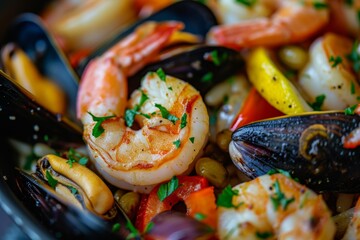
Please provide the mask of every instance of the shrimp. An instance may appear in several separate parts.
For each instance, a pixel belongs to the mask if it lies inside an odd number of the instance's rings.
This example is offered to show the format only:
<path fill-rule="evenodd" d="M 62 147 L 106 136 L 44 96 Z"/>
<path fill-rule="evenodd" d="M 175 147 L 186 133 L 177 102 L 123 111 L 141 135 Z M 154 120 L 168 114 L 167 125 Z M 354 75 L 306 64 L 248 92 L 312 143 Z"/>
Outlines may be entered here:
<path fill-rule="evenodd" d="M 352 45 L 351 40 L 334 34 L 329 33 L 318 39 L 311 45 L 310 52 L 310 60 L 299 76 L 299 85 L 300 87 L 308 97 L 309 102 L 314 102 L 318 96 L 322 95 L 326 97 L 322 105 L 322 110 L 342 110 L 357 103 L 357 97 L 360 92 L 360 86 L 351 68 L 350 62 L 348 61 L 346 56 L 351 53 Z"/>
<path fill-rule="evenodd" d="M 341 239 L 346 240 L 360 239 L 360 197 L 357 202 L 355 207 L 354 214 L 348 227 L 343 238 Z"/>
<path fill-rule="evenodd" d="M 273 0 L 274 7 L 278 10 L 269 18 L 260 18 L 239 23 L 212 27 L 208 35 L 208 42 L 235 48 L 245 48 L 259 46 L 276 46 L 304 41 L 315 34 L 328 23 L 329 13 L 325 0 L 317 1 L 315 7 L 313 1 L 285 0 Z"/>
<path fill-rule="evenodd" d="M 333 239 L 335 232 L 335 225 L 331 217 L 331 214 L 321 196 L 317 196 L 314 192 L 282 174 L 276 174 L 261 176 L 251 181 L 240 184 L 232 188 L 232 192 L 236 195 L 232 197 L 232 203 L 233 207 L 227 208 L 219 207 L 219 211 L 218 230 L 220 239 L 311 239 Z"/>
<path fill-rule="evenodd" d="M 159 24 L 152 23 L 142 26 L 134 33 L 97 59 L 88 66 L 81 82 L 78 97 L 78 116 L 84 124 L 84 130 L 83 137 L 92 155 L 96 167 L 106 180 L 118 187 L 144 193 L 150 191 L 155 184 L 168 180 L 175 175 L 185 174 L 192 169 L 194 160 L 201 151 L 207 140 L 209 129 L 209 118 L 206 107 L 199 92 L 189 84 L 181 80 L 158 73 L 148 73 L 142 81 L 141 88 L 132 94 L 127 105 L 127 82 L 126 77 L 135 72 L 147 62 L 151 61 L 171 37 L 172 33 L 183 25 L 172 22 Z M 98 138 L 94 136 L 93 131 L 98 124 L 91 115 L 98 117 L 109 117 L 100 124 L 104 131 Z"/>

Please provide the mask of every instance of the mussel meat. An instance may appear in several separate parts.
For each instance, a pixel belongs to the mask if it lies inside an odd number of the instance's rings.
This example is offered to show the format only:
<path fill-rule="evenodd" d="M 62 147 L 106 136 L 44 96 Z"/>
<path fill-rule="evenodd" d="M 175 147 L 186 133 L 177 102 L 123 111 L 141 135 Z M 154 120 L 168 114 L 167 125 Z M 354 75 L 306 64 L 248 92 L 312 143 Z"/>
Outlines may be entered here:
<path fill-rule="evenodd" d="M 246 174 L 252 178 L 265 174 L 270 170 L 279 169 L 285 170 L 290 172 L 292 176 L 298 178 L 301 183 L 305 184 L 315 190 L 322 191 L 329 191 L 355 193 L 360 190 L 360 147 L 352 149 L 344 148 L 343 140 L 350 132 L 359 127 L 360 119 L 360 115 L 347 115 L 342 112 L 319 112 L 293 116 L 281 117 L 253 123 L 240 128 L 235 131 L 232 136 L 232 140 L 229 147 L 231 157 L 236 166 Z"/>

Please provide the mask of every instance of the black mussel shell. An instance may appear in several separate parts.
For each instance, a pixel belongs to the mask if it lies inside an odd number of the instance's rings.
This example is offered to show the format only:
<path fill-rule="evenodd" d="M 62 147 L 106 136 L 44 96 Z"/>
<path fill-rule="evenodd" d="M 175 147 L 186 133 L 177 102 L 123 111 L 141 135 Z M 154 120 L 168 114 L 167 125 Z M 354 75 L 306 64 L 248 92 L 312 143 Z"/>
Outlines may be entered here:
<path fill-rule="evenodd" d="M 44 142 L 52 143 L 69 142 L 76 144 L 82 144 L 82 132 L 81 128 L 73 123 L 64 116 L 59 115 L 55 115 L 37 103 L 32 97 L 32 95 L 20 86 L 12 81 L 7 75 L 0 71 L 0 118 L 1 120 L 0 129 L 2 137 L 9 137 L 18 139 L 29 143 Z"/>
<path fill-rule="evenodd" d="M 131 33 L 140 25 L 145 22 L 152 21 L 156 21 L 158 22 L 171 20 L 174 21 L 179 21 L 183 23 L 185 27 L 184 31 L 192 33 L 197 35 L 205 39 L 205 37 L 210 28 L 218 24 L 215 16 L 209 8 L 203 4 L 193 1 L 180 1 L 171 5 L 148 17 L 142 19 L 138 21 L 133 25 L 125 30 L 121 32 L 111 40 L 92 53 L 80 63 L 76 70 L 79 76 L 81 76 L 86 66 L 90 61 L 92 59 L 103 54 L 106 51 L 112 46 L 125 37 Z"/>
<path fill-rule="evenodd" d="M 59 239 L 124 239 L 129 235 L 129 231 L 125 228 L 127 220 L 120 215 L 114 222 L 108 222 L 87 211 L 82 211 L 75 207 L 65 204 L 54 196 L 54 194 L 50 191 L 48 186 L 46 186 L 38 179 L 20 170 L 15 169 L 13 174 L 15 180 L 14 187 L 14 191 L 21 201 L 32 214 L 49 230 L 50 234 Z M 120 228 L 117 232 L 112 232 L 112 226 L 116 223 L 120 223 Z"/>
<path fill-rule="evenodd" d="M 313 113 L 296 116 L 282 117 L 258 122 L 247 125 L 238 129 L 233 133 L 230 145 L 230 154 L 235 165 L 251 178 L 266 174 L 269 170 L 280 169 L 285 170 L 290 172 L 292 176 L 297 178 L 304 184 L 315 190 L 322 191 L 330 191 L 356 193 L 360 191 L 360 147 L 353 149 L 346 149 L 343 145 L 343 138 L 355 129 L 359 127 L 360 121 L 360 115 L 346 115 L 342 112 L 324 112 L 320 113 Z"/>
<path fill-rule="evenodd" d="M 67 59 L 59 48 L 56 43 L 43 25 L 41 20 L 36 14 L 27 13 L 26 14 L 20 15 L 10 26 L 7 32 L 6 42 L 10 42 L 14 43 L 22 49 L 30 58 L 34 62 L 41 73 L 56 82 L 63 90 L 66 94 L 67 98 L 67 111 L 66 115 L 74 122 L 79 123 L 76 117 L 76 99 L 78 88 L 78 77 L 69 64 Z"/>
<path fill-rule="evenodd" d="M 150 71 L 154 72 L 161 67 L 165 73 L 188 82 L 203 94 L 205 94 L 211 87 L 233 75 L 240 70 L 243 65 L 243 59 L 239 52 L 225 47 L 211 46 L 196 46 L 157 62 L 148 65 L 129 78 L 128 84 L 130 93 L 139 87 L 141 79 Z M 216 59 L 214 60 L 214 55 L 216 55 Z"/>

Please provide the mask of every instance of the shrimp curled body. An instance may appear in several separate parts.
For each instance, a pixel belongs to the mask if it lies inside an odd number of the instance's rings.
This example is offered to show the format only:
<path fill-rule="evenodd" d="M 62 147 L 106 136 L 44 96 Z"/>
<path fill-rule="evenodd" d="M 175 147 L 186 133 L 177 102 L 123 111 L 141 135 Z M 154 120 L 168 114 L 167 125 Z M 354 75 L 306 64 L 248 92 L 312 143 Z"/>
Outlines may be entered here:
<path fill-rule="evenodd" d="M 150 35 L 145 37 L 146 44 L 140 43 L 136 44 L 134 52 L 129 51 L 128 47 L 124 50 L 115 48 L 120 54 L 106 53 L 88 67 L 84 76 L 78 97 L 78 113 L 84 125 L 83 137 L 91 153 L 97 168 L 104 178 L 114 185 L 122 188 L 145 193 L 150 191 L 155 184 L 168 180 L 175 175 L 185 174 L 191 170 L 194 160 L 200 152 L 207 140 L 209 128 L 209 119 L 206 107 L 199 92 L 186 82 L 169 76 L 160 76 L 156 73 L 148 73 L 142 81 L 140 89 L 135 91 L 127 102 L 127 79 L 129 69 L 115 64 L 116 60 L 123 51 L 128 51 L 142 61 L 148 59 L 164 45 L 178 25 L 169 23 L 168 25 L 158 25 Z M 93 131 L 97 123 L 89 113 L 97 117 L 114 116 L 103 121 L 101 125 L 104 130 L 99 137 L 94 136 Z M 123 56 L 120 62 L 125 64 L 127 59 L 135 59 L 128 56 Z M 150 47 L 149 54 L 141 55 L 145 48 Z M 129 120 L 133 120 L 132 128 L 128 126 Z M 151 37 L 160 33 L 155 39 Z M 134 63 L 128 66 L 134 67 Z M 144 48 L 139 48 L 142 44 Z"/>
<path fill-rule="evenodd" d="M 291 179 L 281 174 L 265 175 L 248 182 L 233 187 L 233 191 L 237 193 L 232 199 L 233 208 L 228 208 L 220 207 L 218 227 L 220 239 L 264 239 L 264 235 L 268 239 L 333 239 L 335 231 L 335 226 L 331 218 L 331 214 L 321 196 L 317 196 L 315 193 Z"/>

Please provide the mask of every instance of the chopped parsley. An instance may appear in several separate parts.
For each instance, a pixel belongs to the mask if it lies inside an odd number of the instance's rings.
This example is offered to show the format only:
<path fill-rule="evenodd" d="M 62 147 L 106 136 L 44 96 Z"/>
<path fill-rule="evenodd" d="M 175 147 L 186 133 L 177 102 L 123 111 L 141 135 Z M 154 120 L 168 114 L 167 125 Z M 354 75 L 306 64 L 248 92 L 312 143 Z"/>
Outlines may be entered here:
<path fill-rule="evenodd" d="M 235 0 L 236 2 L 244 5 L 248 7 L 252 7 L 257 1 L 258 0 Z"/>
<path fill-rule="evenodd" d="M 168 87 L 169 90 L 172 91 L 173 91 L 173 88 L 172 87 Z"/>
<path fill-rule="evenodd" d="M 287 70 L 284 72 L 284 76 L 287 78 L 291 78 L 290 79 L 296 76 L 296 71 L 292 70 Z"/>
<path fill-rule="evenodd" d="M 312 107 L 313 110 L 316 111 L 320 111 L 326 97 L 327 96 L 323 94 L 321 95 L 320 95 L 315 98 L 315 102 L 313 103 L 309 103 L 309 106 Z"/>
<path fill-rule="evenodd" d="M 350 91 L 352 95 L 355 94 L 356 90 L 355 88 L 355 84 L 352 80 L 351 84 L 351 88 Z"/>
<path fill-rule="evenodd" d="M 228 58 L 228 54 L 226 53 L 224 53 L 221 55 L 220 56 L 217 50 L 213 50 L 210 54 L 212 62 L 217 66 L 219 66 Z"/>
<path fill-rule="evenodd" d="M 73 163 L 76 162 L 74 159 L 68 159 L 67 161 L 67 165 L 68 163 L 71 169 L 73 167 Z"/>
<path fill-rule="evenodd" d="M 205 214 L 201 213 L 195 213 L 194 218 L 199 221 L 201 221 L 205 219 L 206 219 L 207 216 Z"/>
<path fill-rule="evenodd" d="M 56 179 L 55 180 L 47 169 L 46 171 L 46 178 L 50 186 L 51 186 L 54 190 L 58 182 Z"/>
<path fill-rule="evenodd" d="M 88 158 L 82 155 L 76 151 L 72 148 L 70 148 L 66 155 L 67 155 L 68 160 L 67 162 L 70 166 L 71 169 L 73 167 L 73 163 L 77 162 L 82 165 L 85 166 L 87 164 L 88 160 Z"/>
<path fill-rule="evenodd" d="M 190 137 L 189 140 L 193 143 L 194 143 L 195 137 Z"/>
<path fill-rule="evenodd" d="M 358 49 L 359 42 L 356 40 L 354 43 L 351 51 L 347 56 L 348 59 L 353 62 L 353 69 L 357 74 L 360 70 L 360 56 L 358 52 L 357 51 L 357 47 Z"/>
<path fill-rule="evenodd" d="M 47 142 L 49 141 L 49 137 L 46 133 L 43 137 L 44 141 Z"/>
<path fill-rule="evenodd" d="M 349 107 L 344 110 L 345 115 L 353 115 L 357 106 L 357 104 L 354 105 Z"/>
<path fill-rule="evenodd" d="M 289 204 L 296 200 L 295 199 L 294 197 L 290 198 L 286 198 L 286 197 L 282 191 L 281 191 L 279 182 L 277 179 L 273 185 L 273 186 L 275 189 L 275 194 L 272 196 L 270 198 L 274 208 L 276 210 L 281 206 L 283 210 L 286 210 Z"/>
<path fill-rule="evenodd" d="M 71 186 L 67 186 L 67 187 L 71 192 L 74 196 L 75 195 L 78 193 L 78 190 L 75 188 Z"/>
<path fill-rule="evenodd" d="M 204 82 L 211 82 L 213 78 L 213 73 L 211 72 L 206 73 L 202 78 L 201 81 Z"/>
<path fill-rule="evenodd" d="M 220 194 L 218 195 L 217 202 L 216 201 L 217 206 L 219 206 L 227 208 L 236 208 L 238 207 L 242 204 L 239 204 L 239 206 L 235 206 L 232 202 L 233 195 L 234 196 L 238 196 L 238 190 L 233 190 L 231 186 L 229 184 L 228 186 L 224 188 Z"/>
<path fill-rule="evenodd" d="M 139 232 L 132 223 L 128 220 L 127 220 L 126 224 L 126 228 L 130 231 L 129 235 L 125 238 L 127 239 L 135 239 L 140 238 L 140 234 Z"/>
<path fill-rule="evenodd" d="M 35 154 L 33 150 L 32 151 L 29 155 L 26 156 L 24 167 L 23 165 L 24 170 L 30 170 L 34 162 L 38 160 L 40 157 Z"/>
<path fill-rule="evenodd" d="M 181 144 L 180 139 L 177 140 L 173 142 L 173 143 L 177 149 L 179 148 Z"/>
<path fill-rule="evenodd" d="M 154 226 L 154 222 L 150 222 L 145 226 L 144 233 L 148 233 L 152 230 Z"/>
<path fill-rule="evenodd" d="M 115 223 L 112 227 L 112 232 L 115 233 L 119 231 L 121 226 L 120 223 Z"/>
<path fill-rule="evenodd" d="M 319 10 L 323 9 L 327 9 L 329 7 L 327 3 L 319 2 L 314 2 L 313 5 L 315 9 L 319 9 Z"/>
<path fill-rule="evenodd" d="M 104 128 L 100 125 L 106 120 L 115 117 L 115 115 L 108 116 L 102 117 L 97 117 L 92 114 L 93 113 L 88 112 L 91 116 L 92 118 L 96 123 L 92 131 L 92 135 L 96 138 L 100 136 L 104 131 Z"/>
<path fill-rule="evenodd" d="M 281 169 L 272 169 L 266 173 L 269 175 L 271 175 L 279 173 L 298 182 L 299 182 L 299 179 L 297 178 L 293 178 L 289 172 Z"/>
<path fill-rule="evenodd" d="M 256 237 L 260 239 L 267 239 L 273 237 L 273 233 L 271 232 L 258 232 L 257 230 L 256 235 Z"/>
<path fill-rule="evenodd" d="M 229 101 L 229 96 L 227 95 L 226 94 L 223 98 L 223 104 L 227 104 Z"/>
<path fill-rule="evenodd" d="M 159 68 L 156 72 L 158 76 L 162 81 L 166 82 L 166 75 L 162 68 Z"/>
<path fill-rule="evenodd" d="M 184 113 L 181 118 L 181 119 L 180 129 L 184 129 L 182 128 L 186 127 L 187 123 L 187 115 L 188 114 Z"/>
<path fill-rule="evenodd" d="M 329 61 L 331 63 L 332 63 L 331 67 L 333 68 L 337 66 L 338 64 L 342 63 L 342 58 L 340 56 L 334 57 L 335 56 L 330 56 Z"/>
<path fill-rule="evenodd" d="M 175 116 L 169 113 L 169 112 L 166 108 L 159 104 L 155 104 L 155 108 L 156 106 L 160 111 L 163 118 L 167 119 L 173 123 L 174 125 L 176 121 L 180 119 Z"/>
<path fill-rule="evenodd" d="M 174 192 L 179 186 L 179 182 L 177 177 L 175 176 L 173 177 L 172 177 L 170 181 L 166 183 L 161 184 L 157 192 L 158 198 L 159 196 L 160 201 L 162 201 Z"/>
<path fill-rule="evenodd" d="M 149 119 L 151 117 L 147 114 L 146 114 L 138 112 L 142 106 L 149 98 L 143 91 L 141 91 L 141 95 L 140 100 L 138 105 L 137 103 L 133 109 L 127 109 L 125 112 L 125 121 L 127 126 L 130 127 L 133 125 L 135 118 L 136 115 L 140 115 L 145 117 Z"/>

